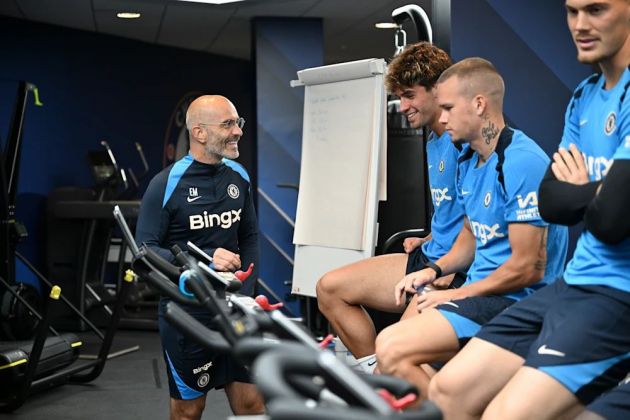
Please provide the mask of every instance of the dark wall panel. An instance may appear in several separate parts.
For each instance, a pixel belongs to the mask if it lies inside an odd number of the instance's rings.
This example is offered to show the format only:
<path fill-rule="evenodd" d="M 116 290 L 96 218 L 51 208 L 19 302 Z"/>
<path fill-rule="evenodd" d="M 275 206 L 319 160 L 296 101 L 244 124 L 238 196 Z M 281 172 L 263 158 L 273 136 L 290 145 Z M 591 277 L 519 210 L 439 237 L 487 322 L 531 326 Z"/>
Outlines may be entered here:
<path fill-rule="evenodd" d="M 284 283 L 291 280 L 294 251 L 292 240 L 297 200 L 297 190 L 277 187 L 280 183 L 297 184 L 299 180 L 301 149 L 304 87 L 290 88 L 289 81 L 297 78 L 297 70 L 323 65 L 323 36 L 322 21 L 318 19 L 284 18 L 260 18 L 253 21 L 254 47 L 256 62 L 256 98 L 258 154 L 259 200 L 260 227 L 263 238 L 263 258 L 261 262 L 261 278 L 272 287 L 282 299 L 290 294 L 290 285 Z M 293 302 L 292 309 L 298 311 L 297 305 Z"/>

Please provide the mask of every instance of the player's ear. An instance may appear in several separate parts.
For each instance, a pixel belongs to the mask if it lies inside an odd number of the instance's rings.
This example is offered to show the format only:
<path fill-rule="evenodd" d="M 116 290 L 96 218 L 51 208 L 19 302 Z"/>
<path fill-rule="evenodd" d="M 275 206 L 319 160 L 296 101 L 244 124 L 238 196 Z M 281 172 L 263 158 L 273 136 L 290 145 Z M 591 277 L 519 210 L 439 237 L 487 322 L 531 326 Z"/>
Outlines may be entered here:
<path fill-rule="evenodd" d="M 207 140 L 207 130 L 202 129 L 202 127 L 198 126 L 194 126 L 192 129 L 192 137 L 196 139 L 198 141 L 203 144 L 205 144 Z"/>
<path fill-rule="evenodd" d="M 483 115 L 486 110 L 487 106 L 487 102 L 486 98 L 482 95 L 476 95 L 473 99 L 473 106 L 477 115 L 479 116 Z"/>

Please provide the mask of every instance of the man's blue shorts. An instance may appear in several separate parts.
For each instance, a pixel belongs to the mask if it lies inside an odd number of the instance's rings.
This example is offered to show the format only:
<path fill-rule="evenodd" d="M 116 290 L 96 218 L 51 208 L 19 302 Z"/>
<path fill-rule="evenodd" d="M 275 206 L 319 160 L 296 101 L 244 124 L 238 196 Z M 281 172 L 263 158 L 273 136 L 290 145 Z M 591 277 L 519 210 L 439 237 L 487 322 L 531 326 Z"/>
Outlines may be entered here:
<path fill-rule="evenodd" d="M 507 308 L 516 302 L 516 300 L 502 296 L 473 296 L 440 304 L 436 308 L 449 322 L 453 328 L 457 336 L 461 348 L 474 336 L 478 333 L 481 327 Z"/>
<path fill-rule="evenodd" d="M 618 384 L 630 370 L 630 293 L 603 286 L 579 286 L 569 285 L 561 278 L 510 307 L 482 328 L 477 337 L 497 345 L 524 358 L 526 365 L 546 373 L 562 384 L 586 406 L 599 395 Z"/>
<path fill-rule="evenodd" d="M 166 364 L 171 399 L 191 400 L 205 395 L 210 389 L 221 388 L 225 385 L 232 382 L 250 382 L 248 370 L 226 354 L 219 354 L 202 346 L 192 339 L 187 337 L 168 322 L 164 316 L 168 299 L 162 298 L 159 305 L 159 327 L 164 359 Z M 206 310 L 196 307 L 181 307 L 207 327 L 211 326 L 211 317 Z"/>

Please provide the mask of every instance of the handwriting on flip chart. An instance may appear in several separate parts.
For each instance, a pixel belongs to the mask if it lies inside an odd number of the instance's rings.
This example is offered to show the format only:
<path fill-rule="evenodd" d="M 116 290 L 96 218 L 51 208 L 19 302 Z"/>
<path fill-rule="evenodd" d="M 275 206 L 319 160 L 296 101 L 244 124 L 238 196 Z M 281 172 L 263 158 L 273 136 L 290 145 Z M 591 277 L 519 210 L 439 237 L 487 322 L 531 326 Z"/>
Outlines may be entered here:
<path fill-rule="evenodd" d="M 344 104 L 348 98 L 347 93 L 336 93 L 332 95 L 318 96 L 314 96 L 310 98 L 309 103 L 307 119 L 309 123 L 308 126 L 308 131 L 315 141 L 324 142 L 329 141 L 329 136 L 335 127 L 343 123 L 344 112 L 338 112 L 350 104 Z"/>

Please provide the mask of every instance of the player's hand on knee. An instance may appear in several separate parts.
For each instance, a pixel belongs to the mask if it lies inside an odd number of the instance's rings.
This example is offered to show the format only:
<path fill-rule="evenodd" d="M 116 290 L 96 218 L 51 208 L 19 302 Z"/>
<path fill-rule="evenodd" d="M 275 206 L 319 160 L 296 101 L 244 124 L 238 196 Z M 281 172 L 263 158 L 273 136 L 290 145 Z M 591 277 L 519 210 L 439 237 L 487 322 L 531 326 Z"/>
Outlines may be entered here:
<path fill-rule="evenodd" d="M 409 254 L 410 253 L 414 251 L 418 246 L 422 245 L 425 241 L 423 238 L 413 237 L 407 237 L 403 242 L 403 246 L 405 253 Z"/>
<path fill-rule="evenodd" d="M 237 254 L 223 248 L 217 248 L 214 253 L 213 258 L 213 263 L 216 270 L 221 271 L 229 271 L 233 272 L 241 268 L 241 262 L 239 254 Z"/>
<path fill-rule="evenodd" d="M 552 171 L 557 179 L 561 181 L 577 185 L 585 184 L 589 182 L 589 176 L 581 153 L 575 144 L 570 144 L 569 149 L 561 148 L 553 155 L 553 162 L 551 166 Z"/>

